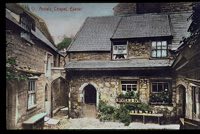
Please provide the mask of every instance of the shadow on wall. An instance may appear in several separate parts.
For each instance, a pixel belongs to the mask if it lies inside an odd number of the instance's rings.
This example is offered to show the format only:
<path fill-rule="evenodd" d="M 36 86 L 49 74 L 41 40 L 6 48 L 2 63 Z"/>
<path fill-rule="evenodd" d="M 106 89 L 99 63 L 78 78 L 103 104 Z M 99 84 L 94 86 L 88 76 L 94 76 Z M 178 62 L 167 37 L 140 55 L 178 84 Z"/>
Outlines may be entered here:
<path fill-rule="evenodd" d="M 52 90 L 52 111 L 61 106 L 69 107 L 67 106 L 69 106 L 68 101 L 69 101 L 68 92 L 69 92 L 68 90 L 68 86 L 67 82 L 64 78 L 60 77 L 56 79 L 52 82 L 51 86 Z"/>

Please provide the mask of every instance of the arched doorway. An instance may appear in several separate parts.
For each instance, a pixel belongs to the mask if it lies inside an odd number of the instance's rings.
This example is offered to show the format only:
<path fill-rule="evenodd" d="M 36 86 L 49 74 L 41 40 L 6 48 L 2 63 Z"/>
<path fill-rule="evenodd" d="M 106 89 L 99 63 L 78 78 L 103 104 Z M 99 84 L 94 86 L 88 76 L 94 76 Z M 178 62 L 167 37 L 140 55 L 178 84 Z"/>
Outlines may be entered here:
<path fill-rule="evenodd" d="M 51 102 L 49 98 L 48 84 L 46 84 L 45 87 L 45 110 L 47 114 L 47 116 L 49 116 L 50 118 L 51 114 Z"/>
<path fill-rule="evenodd" d="M 186 111 L 186 88 L 182 85 L 181 84 L 178 88 L 178 92 L 179 100 L 178 98 L 179 109 L 179 113 L 180 117 L 185 117 Z"/>
<path fill-rule="evenodd" d="M 83 93 L 84 96 L 83 101 L 83 116 L 86 117 L 96 118 L 96 105 L 97 101 L 96 103 L 97 92 L 94 86 L 90 84 L 88 84 L 85 88 L 84 86 Z"/>

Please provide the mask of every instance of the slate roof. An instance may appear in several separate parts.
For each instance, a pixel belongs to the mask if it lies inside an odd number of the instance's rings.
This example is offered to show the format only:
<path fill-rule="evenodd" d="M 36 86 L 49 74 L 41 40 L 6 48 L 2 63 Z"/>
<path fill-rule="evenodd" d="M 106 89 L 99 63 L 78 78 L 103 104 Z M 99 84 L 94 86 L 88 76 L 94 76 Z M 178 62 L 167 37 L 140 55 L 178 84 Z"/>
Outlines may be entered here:
<path fill-rule="evenodd" d="M 48 46 L 58 53 L 62 56 L 64 56 L 64 55 L 60 53 L 56 47 L 52 44 L 42 32 L 41 32 L 36 26 L 35 31 L 31 30 L 31 33 L 37 38 L 43 42 Z M 6 10 L 6 18 L 14 23 L 21 28 L 24 29 L 12 15 Z"/>
<path fill-rule="evenodd" d="M 69 46 L 68 51 L 109 51 L 111 50 L 111 43 L 110 39 L 116 29 L 117 25 L 120 20 L 120 17 L 114 16 L 105 16 L 101 17 L 88 17 L 85 21 L 82 27 L 78 33 L 77 34 L 73 43 Z"/>
<path fill-rule="evenodd" d="M 37 28 L 41 30 L 41 31 L 51 43 L 55 46 L 53 39 L 44 20 L 35 14 L 30 11 L 27 10 L 23 7 L 17 3 L 6 3 L 6 8 L 17 14 L 20 14 L 24 12 L 28 14 L 31 18 L 35 20 L 36 24 L 36 27 L 39 27 Z"/>
<path fill-rule="evenodd" d="M 149 37 L 172 36 L 170 28 L 169 20 L 167 15 L 147 14 L 139 14 L 131 16 L 125 17 L 114 16 L 92 17 L 88 17 L 85 21 L 79 32 L 77 34 L 74 41 L 73 41 L 68 49 L 68 52 L 79 51 L 110 51 L 111 49 L 111 43 L 110 39 L 113 38 L 113 39 L 120 38 L 128 38 Z"/>
<path fill-rule="evenodd" d="M 142 68 L 147 68 L 164 67 L 168 67 L 172 65 L 173 61 L 174 60 L 163 59 L 165 60 L 158 60 L 140 59 L 135 59 L 133 60 L 112 61 L 78 61 L 68 62 L 65 67 L 66 68 L 69 70 L 79 70 L 84 69 L 82 70 L 89 69 L 101 70 L 104 69 L 119 69 Z"/>
<path fill-rule="evenodd" d="M 122 19 L 117 28 L 112 38 L 114 39 L 119 38 L 132 38 L 149 37 L 154 37 L 167 36 L 171 36 L 170 24 L 169 22 L 168 15 L 162 14 L 163 15 L 153 14 L 142 14 L 138 15 L 135 15 L 126 17 L 122 17 Z"/>

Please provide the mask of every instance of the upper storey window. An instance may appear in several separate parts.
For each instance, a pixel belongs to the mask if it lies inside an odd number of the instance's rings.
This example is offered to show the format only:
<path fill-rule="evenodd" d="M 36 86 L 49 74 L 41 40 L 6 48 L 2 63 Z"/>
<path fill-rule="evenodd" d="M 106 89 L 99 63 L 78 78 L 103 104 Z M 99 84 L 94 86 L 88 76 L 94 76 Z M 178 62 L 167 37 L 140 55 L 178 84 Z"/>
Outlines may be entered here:
<path fill-rule="evenodd" d="M 163 58 L 168 56 L 167 49 L 167 41 L 154 41 L 152 42 L 151 51 L 151 57 L 156 58 Z"/>
<path fill-rule="evenodd" d="M 113 45 L 113 56 L 112 56 L 114 60 L 121 59 L 126 59 L 127 57 L 127 45 Z"/>
<path fill-rule="evenodd" d="M 24 13 L 25 14 L 21 14 L 20 17 L 20 23 L 23 28 L 28 32 L 32 31 L 31 30 L 31 29 L 35 31 L 35 27 L 34 20 L 30 17 Z"/>
<path fill-rule="evenodd" d="M 136 6 L 136 10 L 138 14 L 149 13 L 160 13 L 161 12 L 160 9 L 160 4 L 158 3 L 137 3 Z"/>
<path fill-rule="evenodd" d="M 30 43 L 34 44 L 33 43 L 31 39 L 31 30 L 35 30 L 35 27 L 34 20 L 27 15 L 25 14 L 21 14 L 20 17 L 20 23 L 21 27 L 25 30 L 21 32 L 21 37 Z"/>

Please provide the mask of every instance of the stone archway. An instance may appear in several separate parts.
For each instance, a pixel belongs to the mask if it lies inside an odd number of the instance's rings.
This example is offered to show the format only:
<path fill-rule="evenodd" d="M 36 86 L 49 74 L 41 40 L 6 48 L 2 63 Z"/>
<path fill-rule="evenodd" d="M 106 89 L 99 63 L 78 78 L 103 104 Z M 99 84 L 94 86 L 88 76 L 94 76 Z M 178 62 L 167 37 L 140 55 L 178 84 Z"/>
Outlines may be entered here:
<path fill-rule="evenodd" d="M 80 96 L 80 101 L 82 104 L 82 115 L 83 117 L 96 118 L 97 111 L 98 105 L 98 93 L 97 86 L 93 83 L 94 84 L 90 83 L 86 83 L 82 85 L 79 90 Z"/>
<path fill-rule="evenodd" d="M 84 103 L 87 104 L 91 104 L 96 106 L 96 91 L 95 87 L 90 84 L 86 86 L 83 91 L 84 91 L 83 95 L 84 93 Z"/>
<path fill-rule="evenodd" d="M 52 81 L 51 86 L 51 105 L 52 117 L 55 109 L 56 112 L 56 109 L 63 106 L 67 107 L 69 106 L 68 101 L 69 103 L 69 99 L 68 92 L 70 92 L 66 89 L 68 89 L 67 86 L 68 88 L 67 82 L 63 77 L 60 77 L 56 78 L 56 79 Z"/>
<path fill-rule="evenodd" d="M 178 115 L 181 117 L 185 117 L 186 113 L 186 89 L 183 85 L 179 85 L 178 88 Z"/>

